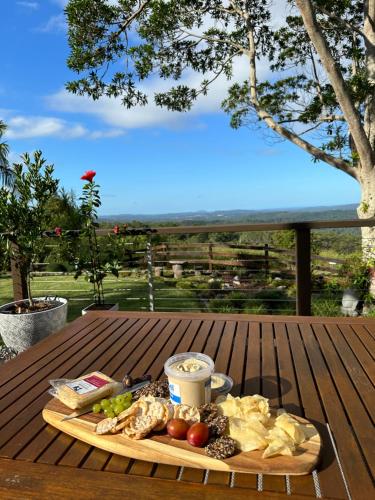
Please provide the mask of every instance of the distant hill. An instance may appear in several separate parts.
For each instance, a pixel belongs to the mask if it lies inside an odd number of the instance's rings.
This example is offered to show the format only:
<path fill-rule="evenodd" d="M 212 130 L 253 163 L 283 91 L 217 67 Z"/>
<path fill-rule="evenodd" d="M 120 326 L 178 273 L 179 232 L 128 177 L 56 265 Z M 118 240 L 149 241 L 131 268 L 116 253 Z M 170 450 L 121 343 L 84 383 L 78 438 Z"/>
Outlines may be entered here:
<path fill-rule="evenodd" d="M 336 220 L 357 219 L 355 203 L 350 205 L 332 206 L 328 207 L 324 206 L 297 208 L 288 208 L 276 210 L 235 210 L 213 211 L 203 211 L 176 213 L 154 214 L 155 215 L 143 214 L 123 214 L 103 216 L 100 218 L 102 222 L 121 223 L 136 221 L 152 224 L 172 222 L 171 223 L 182 225 L 198 225 L 212 223 L 243 223 L 296 221 L 317 220 Z"/>

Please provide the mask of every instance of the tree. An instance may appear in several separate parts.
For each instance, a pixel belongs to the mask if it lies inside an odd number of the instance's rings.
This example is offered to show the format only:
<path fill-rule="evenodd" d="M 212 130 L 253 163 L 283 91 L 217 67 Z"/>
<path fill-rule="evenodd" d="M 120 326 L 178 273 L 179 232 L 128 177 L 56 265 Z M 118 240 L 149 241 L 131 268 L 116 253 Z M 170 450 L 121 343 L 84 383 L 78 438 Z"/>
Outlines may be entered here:
<path fill-rule="evenodd" d="M 4 185 L 9 186 L 12 180 L 12 171 L 9 165 L 8 159 L 9 147 L 6 142 L 0 142 L 0 180 Z M 0 139 L 1 139 L 7 128 L 6 124 L 0 119 Z"/>
<path fill-rule="evenodd" d="M 70 92 L 98 99 L 103 96 L 120 97 L 126 108 L 146 104 L 149 98 L 138 84 L 145 79 L 156 75 L 165 80 L 177 80 L 166 91 L 155 93 L 154 99 L 157 105 L 178 111 L 188 111 L 199 97 L 210 91 L 218 78 L 226 77 L 228 81 L 228 95 L 221 107 L 231 115 L 231 125 L 235 128 L 251 124 L 263 123 L 278 136 L 293 143 L 312 156 L 313 161 L 322 161 L 352 177 L 361 186 L 361 201 L 357 209 L 359 218 L 374 218 L 375 211 L 375 0 L 286 0 L 290 12 L 281 26 L 275 27 L 270 0 L 119 0 L 113 3 L 102 0 L 70 0 L 66 8 L 71 51 L 67 66 L 83 76 L 66 84 Z M 375 228 L 362 228 L 363 255 L 367 259 L 375 257 Z M 234 81 L 236 61 L 244 57 L 248 64 L 248 79 Z M 192 88 L 182 80 L 189 70 L 202 75 L 201 83 Z M 272 74 L 268 80 L 259 81 L 259 63 L 267 66 Z"/>
<path fill-rule="evenodd" d="M 46 213 L 45 208 L 50 198 L 56 195 L 59 181 L 53 177 L 54 167 L 47 164 L 40 151 L 35 151 L 32 158 L 26 153 L 21 156 L 21 163 L 13 164 L 13 183 L 11 188 L 0 186 L 0 241 L 5 243 L 8 257 L 14 261 L 21 273 L 22 279 L 26 279 L 27 291 L 30 307 L 33 306 L 30 282 L 32 267 L 41 251 L 42 247 L 41 233 L 49 228 L 49 217 Z"/>

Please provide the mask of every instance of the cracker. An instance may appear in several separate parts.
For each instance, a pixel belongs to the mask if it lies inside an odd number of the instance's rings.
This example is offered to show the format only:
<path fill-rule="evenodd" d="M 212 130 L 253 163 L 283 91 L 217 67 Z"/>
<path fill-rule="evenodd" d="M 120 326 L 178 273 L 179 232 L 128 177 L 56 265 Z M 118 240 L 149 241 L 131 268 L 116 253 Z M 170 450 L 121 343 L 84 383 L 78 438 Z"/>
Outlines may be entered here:
<path fill-rule="evenodd" d="M 128 425 L 123 429 L 123 433 L 127 436 L 132 439 L 137 440 L 141 439 L 148 435 L 154 428 L 158 422 L 156 418 L 148 415 L 143 416 L 134 416 L 129 418 Z"/>
<path fill-rule="evenodd" d="M 96 434 L 107 434 L 111 433 L 116 426 L 118 421 L 116 417 L 112 418 L 107 418 L 100 421 L 96 426 L 95 430 Z"/>

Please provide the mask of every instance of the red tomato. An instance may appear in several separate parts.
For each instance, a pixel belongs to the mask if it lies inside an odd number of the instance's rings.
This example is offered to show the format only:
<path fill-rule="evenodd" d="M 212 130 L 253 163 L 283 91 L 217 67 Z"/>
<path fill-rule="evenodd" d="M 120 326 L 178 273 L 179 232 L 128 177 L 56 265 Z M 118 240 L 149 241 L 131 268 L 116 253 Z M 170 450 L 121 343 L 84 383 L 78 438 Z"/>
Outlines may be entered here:
<path fill-rule="evenodd" d="M 192 425 L 189 429 L 187 433 L 187 440 L 192 446 L 199 447 L 203 447 L 207 442 L 209 438 L 209 430 L 208 425 L 204 423 L 199 422 Z"/>
<path fill-rule="evenodd" d="M 175 418 L 177 419 L 172 419 L 168 422 L 167 427 L 167 431 L 170 436 L 176 439 L 182 440 L 185 439 L 189 428 L 189 426 L 188 422 L 181 418 Z"/>

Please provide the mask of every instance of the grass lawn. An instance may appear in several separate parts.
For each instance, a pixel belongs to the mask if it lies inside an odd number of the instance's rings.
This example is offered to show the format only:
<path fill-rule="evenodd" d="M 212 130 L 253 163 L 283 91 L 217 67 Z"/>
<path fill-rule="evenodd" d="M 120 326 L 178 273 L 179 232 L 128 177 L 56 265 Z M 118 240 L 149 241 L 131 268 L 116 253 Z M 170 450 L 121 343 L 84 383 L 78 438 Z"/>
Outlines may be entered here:
<path fill-rule="evenodd" d="M 69 301 L 68 316 L 69 322 L 81 315 L 81 310 L 92 302 L 91 287 L 83 278 L 76 280 L 70 275 L 52 276 L 34 277 L 32 281 L 32 292 L 34 297 L 46 295 L 66 297 Z M 119 303 L 120 310 L 149 310 L 148 285 L 145 277 L 133 277 L 117 278 L 107 277 L 104 282 L 105 300 L 110 303 Z M 161 279 L 154 280 L 154 286 L 158 289 L 155 293 L 155 309 L 161 311 L 189 310 L 198 312 L 205 309 L 192 291 L 175 289 L 176 283 L 174 279 Z M 2 275 L 0 279 L 0 305 L 12 301 L 12 286 L 11 277 Z"/>

